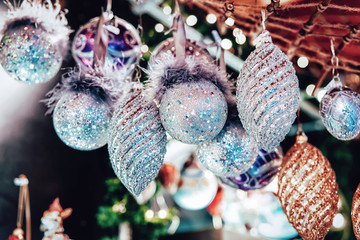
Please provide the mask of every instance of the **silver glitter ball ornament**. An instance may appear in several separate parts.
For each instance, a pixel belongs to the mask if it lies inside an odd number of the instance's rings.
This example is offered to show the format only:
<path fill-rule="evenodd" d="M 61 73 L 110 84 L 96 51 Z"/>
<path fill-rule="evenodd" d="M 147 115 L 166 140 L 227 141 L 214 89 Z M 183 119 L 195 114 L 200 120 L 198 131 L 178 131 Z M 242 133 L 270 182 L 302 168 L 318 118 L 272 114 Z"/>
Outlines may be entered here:
<path fill-rule="evenodd" d="M 244 63 L 239 75 L 237 85 L 237 106 L 241 123 L 250 136 L 257 142 L 258 146 L 266 151 L 270 152 L 281 143 L 289 131 L 296 117 L 296 113 L 299 106 L 299 100 L 300 94 L 297 77 L 293 65 L 288 58 L 278 47 L 273 44 L 268 32 L 266 31 L 258 37 L 259 44 L 255 50 L 251 53 Z"/>
<path fill-rule="evenodd" d="M 107 132 L 111 114 L 109 105 L 105 102 L 99 101 L 90 95 L 82 92 L 70 92 L 62 96 L 56 105 L 53 114 L 53 122 L 55 131 L 61 140 L 68 146 L 78 150 L 94 150 L 104 146 L 107 142 Z"/>
<path fill-rule="evenodd" d="M 141 89 L 137 89 L 119 102 L 111 120 L 110 125 L 108 143 L 108 150 L 113 169 L 115 173 L 122 183 L 133 195 L 137 196 L 146 189 L 146 188 L 156 177 L 163 163 L 166 150 L 167 139 L 165 131 L 161 124 L 158 110 L 154 103 L 143 95 Z"/>
<path fill-rule="evenodd" d="M 5 71 L 15 80 L 16 80 L 30 84 L 38 84 L 46 82 L 52 79 L 56 75 L 60 68 L 63 60 L 62 54 L 57 43 L 52 40 L 50 35 L 45 32 L 42 28 L 33 26 L 31 23 L 27 25 L 20 25 L 16 27 L 12 27 L 5 31 L 0 43 L 0 62 Z"/>
<path fill-rule="evenodd" d="M 360 95 L 348 88 L 344 88 L 334 88 L 328 91 L 322 99 L 320 103 L 320 112 L 322 121 L 329 132 L 336 138 L 340 140 L 350 140 L 356 138 L 360 133 Z"/>
<path fill-rule="evenodd" d="M 203 142 L 199 144 L 197 154 L 200 161 L 205 167 L 219 177 L 234 177 L 246 172 L 251 167 L 255 161 L 258 153 L 258 148 L 256 144 L 248 135 L 245 130 L 241 127 L 240 123 L 233 123 L 229 122 L 219 134 L 212 140 L 208 142 Z"/>
<path fill-rule="evenodd" d="M 198 82 L 185 82 L 175 85 L 171 88 L 167 89 L 161 101 L 160 108 L 160 113 L 161 121 L 168 134 L 172 136 L 175 139 L 187 144 L 196 144 L 202 141 L 208 141 L 214 138 L 221 130 L 226 122 L 228 109 L 224 95 L 214 84 L 208 81 L 200 81 Z"/>

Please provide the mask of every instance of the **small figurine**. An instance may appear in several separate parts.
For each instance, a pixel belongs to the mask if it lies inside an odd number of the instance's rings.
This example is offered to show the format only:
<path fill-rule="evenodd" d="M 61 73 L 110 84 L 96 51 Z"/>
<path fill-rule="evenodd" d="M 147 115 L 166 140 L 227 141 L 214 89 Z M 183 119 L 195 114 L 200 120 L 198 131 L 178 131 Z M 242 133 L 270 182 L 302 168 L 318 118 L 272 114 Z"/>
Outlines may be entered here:
<path fill-rule="evenodd" d="M 40 230 L 44 232 L 44 236 L 42 240 L 70 240 L 69 236 L 63 233 L 64 232 L 63 223 L 63 219 L 64 219 L 70 216 L 72 212 L 72 208 L 68 208 L 64 210 L 63 209 L 60 204 L 59 199 L 60 198 L 56 198 L 52 204 L 50 205 L 49 209 L 45 211 L 42 218 L 41 219 L 41 225 Z"/>

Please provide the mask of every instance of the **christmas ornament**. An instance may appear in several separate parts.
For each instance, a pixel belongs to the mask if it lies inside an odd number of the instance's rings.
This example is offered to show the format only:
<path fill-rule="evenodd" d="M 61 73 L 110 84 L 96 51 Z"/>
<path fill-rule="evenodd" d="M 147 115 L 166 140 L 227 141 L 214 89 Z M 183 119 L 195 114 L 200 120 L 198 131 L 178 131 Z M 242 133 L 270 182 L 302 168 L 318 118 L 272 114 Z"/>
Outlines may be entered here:
<path fill-rule="evenodd" d="M 205 167 L 219 177 L 234 177 L 246 172 L 254 163 L 258 152 L 258 148 L 252 139 L 248 135 L 242 127 L 239 121 L 235 122 L 228 122 L 222 131 L 212 140 L 208 142 L 203 142 L 199 144 L 197 154 L 200 161 Z"/>
<path fill-rule="evenodd" d="M 50 1 L 23 0 L 20 6 L 13 6 L 9 1 L 5 1 L 9 8 L 7 20 L 0 34 L 2 36 L 0 44 L 0 63 L 4 69 L 13 79 L 30 84 L 38 84 L 46 82 L 52 79 L 57 73 L 61 66 L 63 58 L 67 52 L 70 30 L 67 25 L 67 21 L 57 0 L 54 4 Z"/>
<path fill-rule="evenodd" d="M 353 197 L 351 213 L 351 217 L 353 226 L 353 230 L 355 235 L 357 239 L 360 239 L 360 184 L 359 184 Z"/>
<path fill-rule="evenodd" d="M 210 140 L 216 136 L 221 130 L 225 123 L 227 115 L 227 104 L 225 98 L 220 90 L 212 83 L 208 81 L 200 81 L 196 82 L 186 82 L 178 84 L 167 90 L 161 101 L 160 108 L 160 115 L 162 123 L 167 132 L 174 138 L 182 142 L 192 144 Z"/>
<path fill-rule="evenodd" d="M 277 197 L 273 193 L 267 192 L 261 195 L 261 201 L 258 202 L 259 216 L 259 223 L 257 226 L 258 234 L 267 239 L 292 239 L 299 235 L 289 222 L 281 207 L 281 205 Z"/>
<path fill-rule="evenodd" d="M 193 163 L 185 169 L 182 173 L 181 178 L 180 185 L 177 192 L 172 196 L 177 205 L 187 210 L 200 210 L 205 208 L 211 203 L 215 196 L 217 191 L 218 184 L 215 176 L 211 172 L 206 170 L 204 171 L 198 167 L 194 160 Z"/>
<path fill-rule="evenodd" d="M 154 103 L 144 95 L 142 89 L 136 88 L 133 92 L 128 95 L 118 103 L 115 111 L 111 120 L 108 141 L 108 147 L 110 158 L 114 172 L 128 190 L 134 195 L 138 196 L 155 178 L 163 163 L 166 150 L 166 146 L 167 140 L 165 132 L 160 121 L 158 110 Z"/>
<path fill-rule="evenodd" d="M 224 125 L 227 117 L 227 106 L 226 99 L 231 97 L 231 87 L 225 72 L 220 71 L 218 67 L 209 61 L 199 60 L 201 57 L 196 55 L 186 54 L 186 41 L 185 30 L 183 24 L 182 17 L 177 6 L 177 13 L 175 17 L 173 26 L 174 32 L 175 57 L 172 52 L 161 52 L 151 59 L 148 70 L 149 80 L 147 84 L 149 95 L 157 101 L 160 105 L 160 114 L 162 123 L 168 134 L 177 140 L 185 143 L 196 144 L 202 141 L 207 141 L 212 139 L 220 132 Z M 200 50 L 194 52 L 197 53 L 201 54 Z"/>
<path fill-rule="evenodd" d="M 360 131 L 360 95 L 348 88 L 340 87 L 339 86 L 329 90 L 322 99 L 320 103 L 320 112 L 322 121 L 329 132 L 336 138 L 340 140 L 349 140 L 353 139 L 359 135 Z"/>
<path fill-rule="evenodd" d="M 284 156 L 282 167 L 279 173 L 279 180 L 278 184 L 279 190 L 278 195 L 283 209 L 289 221 L 295 228 L 302 238 L 307 239 L 323 239 L 332 225 L 333 220 L 338 209 L 339 196 L 337 195 L 338 187 L 335 177 L 335 174 L 331 167 L 329 162 L 317 148 L 308 143 L 305 135 L 299 135 L 296 142 Z"/>
<path fill-rule="evenodd" d="M 124 20 L 106 12 L 104 13 L 105 21 L 103 27 L 107 36 L 108 41 L 107 46 L 107 51 L 104 64 L 111 66 L 113 70 L 123 78 L 131 74 L 134 70 L 139 61 L 141 54 L 141 40 L 136 29 L 129 23 Z M 75 35 L 72 47 L 72 54 L 74 58 L 83 70 L 91 70 L 93 65 L 94 47 L 95 38 L 99 22 L 99 18 L 94 18 L 85 25 L 80 28 Z"/>
<path fill-rule="evenodd" d="M 235 188 L 247 191 L 248 190 L 253 190 L 262 188 L 268 185 L 274 178 L 280 169 L 281 164 L 283 156 L 282 150 L 279 145 L 274 151 L 269 153 L 261 149 L 260 150 L 257 157 L 255 162 L 249 170 L 239 176 L 227 178 L 221 178 L 221 181 L 225 184 Z"/>
<path fill-rule="evenodd" d="M 217 192 L 212 202 L 208 205 L 207 210 L 211 215 L 216 216 L 220 216 L 222 215 L 222 211 L 224 206 L 223 202 L 224 198 L 224 192 L 223 188 L 219 185 L 217 191 Z"/>
<path fill-rule="evenodd" d="M 154 195 L 156 191 L 156 185 L 155 181 L 152 181 L 146 188 L 146 189 L 137 196 L 135 196 L 135 198 L 136 202 L 140 205 L 144 204 L 150 200 Z"/>
<path fill-rule="evenodd" d="M 56 105 L 53 115 L 53 120 L 54 128 L 58 136 L 66 145 L 78 150 L 93 150 L 104 146 L 107 142 L 107 131 L 110 119 L 111 112 L 108 104 L 98 100 L 86 93 L 79 92 L 77 93 L 69 93 L 61 97 L 61 98 Z"/>
<path fill-rule="evenodd" d="M 49 98 L 44 100 L 49 108 L 48 114 L 54 109 L 53 118 L 54 129 L 61 140 L 68 146 L 78 150 L 94 150 L 104 146 L 107 142 L 107 134 L 113 102 L 122 94 L 123 89 L 114 89 L 116 80 L 100 75 L 92 74 L 85 74 L 77 69 L 74 69 L 63 75 L 62 83 L 57 85 L 53 90 L 48 93 Z"/>
<path fill-rule="evenodd" d="M 69 208 L 68 208 L 64 210 L 63 209 L 60 204 L 59 199 L 60 198 L 56 198 L 52 204 L 50 205 L 49 209 L 45 211 L 42 218 L 41 219 L 41 225 L 40 229 L 44 232 L 44 236 L 41 240 L 70 240 L 69 236 L 63 233 L 64 231 L 63 224 L 63 220 L 67 218 L 71 215 L 73 209 Z"/>
<path fill-rule="evenodd" d="M 258 43 L 256 48 L 249 56 L 244 63 L 239 75 L 237 85 L 237 106 L 240 119 L 249 136 L 255 140 L 260 148 L 268 152 L 273 151 L 275 147 L 279 145 L 289 131 L 296 117 L 296 112 L 299 106 L 299 98 L 300 94 L 298 84 L 298 80 L 296 76 L 294 67 L 287 57 L 278 47 L 274 45 L 268 31 L 264 31 L 255 41 Z"/>
<path fill-rule="evenodd" d="M 192 56 L 198 60 L 196 61 L 204 61 L 213 62 L 213 59 L 209 53 L 206 49 L 199 46 L 196 42 L 189 39 L 186 39 L 185 51 L 186 57 L 188 57 Z M 149 62 L 150 66 L 154 64 L 158 61 L 158 59 L 162 57 L 163 53 L 170 53 L 175 57 L 176 57 L 176 53 L 175 42 L 174 38 L 168 38 L 155 47 L 155 48 L 152 52 Z"/>

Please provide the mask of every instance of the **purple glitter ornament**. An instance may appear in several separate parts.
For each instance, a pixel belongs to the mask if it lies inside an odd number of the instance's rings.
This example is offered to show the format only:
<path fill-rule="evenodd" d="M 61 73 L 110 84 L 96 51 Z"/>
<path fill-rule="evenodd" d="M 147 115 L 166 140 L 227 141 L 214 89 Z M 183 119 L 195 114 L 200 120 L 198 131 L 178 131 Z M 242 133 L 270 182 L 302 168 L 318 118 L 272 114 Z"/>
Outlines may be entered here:
<path fill-rule="evenodd" d="M 223 183 L 232 187 L 243 190 L 247 191 L 248 190 L 253 190 L 262 188 L 268 185 L 274 178 L 280 169 L 281 164 L 283 156 L 282 150 L 279 145 L 273 152 L 269 153 L 261 149 L 260 150 L 257 158 L 253 166 L 245 173 L 237 177 L 224 178 L 220 178 Z"/>
<path fill-rule="evenodd" d="M 115 16 L 112 18 L 105 19 L 104 28 L 108 35 L 108 41 L 107 52 L 105 60 L 105 66 L 113 66 L 113 69 L 120 73 L 124 78 L 132 73 L 141 56 L 141 40 L 136 29 L 130 24 L 124 20 Z M 77 63 L 80 65 L 83 70 L 89 70 L 92 68 L 94 51 L 94 45 L 96 32 L 99 20 L 98 17 L 91 20 L 85 25 L 78 30 L 75 36 L 72 47 L 72 54 Z"/>

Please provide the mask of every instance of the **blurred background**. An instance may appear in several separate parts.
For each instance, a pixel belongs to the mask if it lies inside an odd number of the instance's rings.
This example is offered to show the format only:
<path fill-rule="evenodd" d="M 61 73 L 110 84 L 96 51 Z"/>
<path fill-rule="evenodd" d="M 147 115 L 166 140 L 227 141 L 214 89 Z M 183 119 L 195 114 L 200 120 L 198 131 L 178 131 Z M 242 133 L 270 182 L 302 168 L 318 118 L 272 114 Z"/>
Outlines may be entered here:
<path fill-rule="evenodd" d="M 108 192 L 112 185 L 107 179 L 115 177 L 109 161 L 106 147 L 90 152 L 84 152 L 73 150 L 61 142 L 54 131 L 51 116 L 45 115 L 47 108 L 39 101 L 45 98 L 45 94 L 59 81 L 64 69 L 51 82 L 36 86 L 27 85 L 11 80 L 1 68 L 0 71 L 0 239 L 6 239 L 16 226 L 18 193 L 19 189 L 13 183 L 14 178 L 24 173 L 30 181 L 30 192 L 33 239 L 41 239 L 43 235 L 40 231 L 40 220 L 43 213 L 55 198 L 60 197 L 62 208 L 73 208 L 72 216 L 64 221 L 65 232 L 73 239 L 100 239 L 105 236 L 118 236 L 119 226 L 104 227 L 107 223 L 98 219 L 99 207 L 110 204 L 105 195 L 114 194 L 120 199 L 125 190 L 117 184 L 118 189 Z M 360 162 L 359 140 L 344 142 L 335 139 L 325 130 L 319 118 L 318 109 L 320 89 L 314 98 L 309 95 L 318 78 L 317 72 L 306 66 L 296 66 L 302 92 L 302 104 L 301 119 L 310 143 L 318 147 L 329 160 L 336 174 L 342 200 L 342 212 L 338 223 L 325 239 L 355 239 L 352 232 L 350 216 L 350 208 L 353 194 L 360 180 Z M 162 239 L 241 239 L 268 239 L 270 236 L 261 235 L 258 228 L 262 204 L 265 198 L 270 204 L 275 204 L 271 194 L 262 192 L 247 194 L 224 187 L 224 199 L 234 203 L 222 208 L 224 212 L 237 214 L 228 216 L 223 215 L 224 228 L 219 227 L 219 222 L 205 209 L 192 211 L 184 209 L 172 201 L 170 194 L 164 193 L 168 206 L 178 210 L 172 211 L 170 221 L 160 225 L 159 229 L 167 231 L 170 223 L 174 221 L 173 216 L 179 216 L 180 220 L 175 224 L 170 232 L 177 232 L 174 236 L 163 236 Z M 143 55 L 139 65 L 146 68 L 150 54 L 157 44 L 170 36 L 163 33 L 169 29 L 170 15 L 174 7 L 173 1 L 145 1 L 150 3 L 146 12 L 140 16 L 142 2 L 119 0 L 113 2 L 113 13 L 136 27 L 142 23 L 142 41 L 147 47 L 142 47 Z M 78 28 L 101 13 L 101 8 L 106 6 L 105 1 L 91 0 L 62 0 L 61 5 L 69 11 L 67 15 L 69 24 L 74 31 L 72 38 Z M 229 40 L 222 43 L 223 47 L 233 54 L 227 58 L 232 60 L 227 69 L 235 82 L 241 63 L 254 48 L 245 37 L 234 37 L 233 30 L 229 28 L 222 37 Z M 204 10 L 182 5 L 187 25 L 192 26 L 189 36 L 194 38 L 211 39 L 211 31 L 218 28 Z M 295 126 L 281 145 L 285 153 L 294 143 L 297 130 Z M 140 223 L 146 213 L 151 217 L 150 209 L 154 210 L 154 202 L 150 202 L 147 209 L 134 208 L 134 212 L 142 214 Z M 6 16 L 6 6 L 0 3 L 0 22 L 3 23 Z M 63 64 L 63 68 L 75 66 L 70 53 Z M 152 232 L 151 226 L 140 229 L 146 237 L 146 231 Z M 274 217 L 268 221 L 278 222 L 284 220 Z M 347 78 L 346 73 L 341 73 L 343 78 Z M 350 77 L 359 79 L 358 75 Z M 137 239 L 148 239 L 143 236 Z M 129 203 L 136 204 L 132 199 Z M 159 206 L 159 199 L 155 205 Z M 183 163 L 187 160 L 185 156 Z"/>

